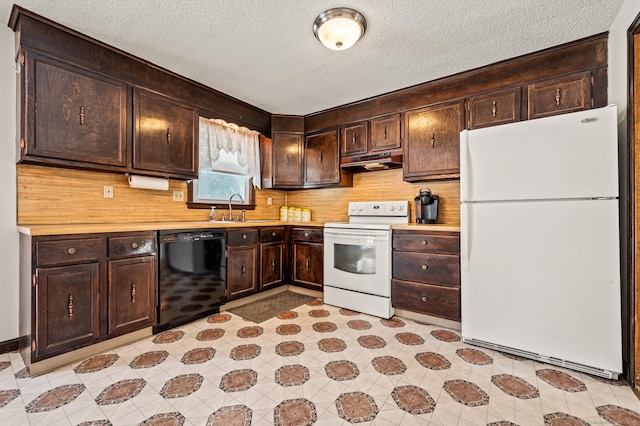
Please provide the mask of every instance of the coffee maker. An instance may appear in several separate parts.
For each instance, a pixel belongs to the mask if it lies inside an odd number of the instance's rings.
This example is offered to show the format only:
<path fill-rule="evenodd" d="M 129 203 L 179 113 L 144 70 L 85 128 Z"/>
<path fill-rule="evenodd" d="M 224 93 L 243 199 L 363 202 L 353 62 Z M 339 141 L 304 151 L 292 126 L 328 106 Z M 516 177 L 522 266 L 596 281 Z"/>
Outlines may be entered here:
<path fill-rule="evenodd" d="M 439 195 L 433 195 L 429 188 L 422 188 L 414 199 L 415 207 L 416 223 L 433 224 L 437 222 Z"/>

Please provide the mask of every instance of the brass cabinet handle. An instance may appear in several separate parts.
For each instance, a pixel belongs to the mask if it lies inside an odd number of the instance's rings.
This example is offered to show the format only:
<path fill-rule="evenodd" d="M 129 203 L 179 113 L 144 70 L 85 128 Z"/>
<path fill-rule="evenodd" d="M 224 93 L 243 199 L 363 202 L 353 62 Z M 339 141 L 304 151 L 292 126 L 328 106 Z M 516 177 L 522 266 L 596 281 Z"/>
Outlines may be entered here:
<path fill-rule="evenodd" d="M 276 236 L 276 232 L 274 231 L 273 230 L 271 234 L 273 238 L 274 237 Z"/>
<path fill-rule="evenodd" d="M 492 103 L 492 117 L 495 118 L 497 114 L 497 101 L 494 100 Z"/>
<path fill-rule="evenodd" d="M 561 89 L 559 88 L 556 89 L 555 99 L 556 107 L 560 107 L 561 95 Z"/>
<path fill-rule="evenodd" d="M 131 244 L 131 248 L 134 249 L 135 249 L 139 248 L 139 244 L 135 242 Z"/>
<path fill-rule="evenodd" d="M 245 275 L 246 270 L 245 265 L 246 264 L 242 263 L 241 268 L 241 277 L 244 277 Z"/>
<path fill-rule="evenodd" d="M 286 154 L 285 158 L 286 162 L 286 164 L 289 164 L 289 154 Z"/>
<path fill-rule="evenodd" d="M 242 239 L 246 239 L 245 240 L 248 238 L 247 234 L 243 234 L 242 237 Z"/>
<path fill-rule="evenodd" d="M 432 133 L 431 140 L 431 148 L 434 148 L 435 142 L 435 135 L 436 134 Z"/>
<path fill-rule="evenodd" d="M 306 259 L 306 270 L 309 271 L 310 269 L 310 259 L 308 256 Z"/>
<path fill-rule="evenodd" d="M 131 301 L 134 305 L 136 302 L 136 287 L 135 283 L 131 283 L 131 292 L 130 290 L 131 297 Z"/>
<path fill-rule="evenodd" d="M 427 245 L 428 243 L 428 241 L 427 240 L 423 240 L 422 243 L 422 245 Z"/>
<path fill-rule="evenodd" d="M 426 303 L 428 300 L 428 296 L 426 295 L 422 295 L 421 299 L 422 301 L 422 302 Z"/>
<path fill-rule="evenodd" d="M 68 307 L 67 305 L 68 311 L 68 316 L 69 318 L 73 318 L 73 295 L 71 294 L 69 294 L 68 299 Z"/>
<path fill-rule="evenodd" d="M 273 271 L 275 271 L 275 260 L 273 257 L 271 260 L 271 266 Z"/>
<path fill-rule="evenodd" d="M 429 268 L 428 265 L 424 264 L 421 266 L 422 270 L 427 270 Z"/>
<path fill-rule="evenodd" d="M 356 133 L 353 133 L 352 136 L 352 144 L 355 145 L 357 138 L 357 137 Z"/>
<path fill-rule="evenodd" d="M 80 109 L 79 117 L 80 119 L 80 126 L 84 126 L 85 122 L 85 115 L 84 106 L 81 106 Z"/>
<path fill-rule="evenodd" d="M 74 247 L 70 247 L 66 250 L 66 254 L 71 255 L 75 254 L 76 253 L 76 249 Z"/>
<path fill-rule="evenodd" d="M 387 126 L 384 126 L 383 135 L 383 139 L 386 140 L 387 138 Z"/>
<path fill-rule="evenodd" d="M 304 235 L 306 239 L 307 238 L 309 237 L 309 233 L 307 232 L 306 231 Z"/>
<path fill-rule="evenodd" d="M 319 157 L 319 162 L 322 163 L 323 161 L 323 157 L 322 152 L 320 152 Z"/>
<path fill-rule="evenodd" d="M 167 144 L 170 144 L 171 142 L 171 129 L 169 128 L 167 128 L 167 134 L 166 136 L 167 140 Z"/>

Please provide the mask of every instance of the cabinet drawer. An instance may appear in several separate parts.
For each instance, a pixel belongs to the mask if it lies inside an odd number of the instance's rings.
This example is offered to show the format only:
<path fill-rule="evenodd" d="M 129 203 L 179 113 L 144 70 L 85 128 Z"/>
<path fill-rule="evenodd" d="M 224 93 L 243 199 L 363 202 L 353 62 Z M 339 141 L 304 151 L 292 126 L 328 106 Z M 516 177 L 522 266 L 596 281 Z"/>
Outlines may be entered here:
<path fill-rule="evenodd" d="M 292 231 L 292 239 L 296 241 L 323 242 L 323 228 L 294 228 Z"/>
<path fill-rule="evenodd" d="M 104 251 L 102 238 L 87 238 L 85 239 L 68 239 L 60 240 L 38 241 L 36 245 L 37 266 L 41 266 L 84 262 L 102 259 Z"/>
<path fill-rule="evenodd" d="M 156 251 L 156 236 L 154 232 L 150 234 L 136 235 L 129 236 L 115 237 L 108 238 L 108 253 L 109 257 L 126 257 L 152 253 Z"/>
<path fill-rule="evenodd" d="M 260 242 L 271 242 L 282 241 L 284 240 L 285 228 L 283 227 L 271 227 L 267 228 L 260 228 L 259 231 L 260 238 Z"/>
<path fill-rule="evenodd" d="M 449 255 L 393 251 L 393 278 L 397 279 L 442 285 L 454 287 L 459 287 L 460 283 L 460 269 L 459 256 Z"/>
<path fill-rule="evenodd" d="M 392 304 L 395 308 L 406 309 L 412 311 L 436 316 L 458 321 L 460 321 L 460 290 L 456 288 L 452 288 L 395 280 L 392 280 L 392 290 L 391 292 Z"/>
<path fill-rule="evenodd" d="M 409 233 L 411 234 L 401 234 L 394 231 L 393 238 L 393 250 L 415 251 L 428 252 L 447 253 L 459 255 L 460 249 L 459 235 L 425 234 Z"/>
<path fill-rule="evenodd" d="M 227 244 L 230 246 L 234 246 L 251 244 L 259 242 L 259 234 L 257 229 L 249 229 L 227 230 Z"/>

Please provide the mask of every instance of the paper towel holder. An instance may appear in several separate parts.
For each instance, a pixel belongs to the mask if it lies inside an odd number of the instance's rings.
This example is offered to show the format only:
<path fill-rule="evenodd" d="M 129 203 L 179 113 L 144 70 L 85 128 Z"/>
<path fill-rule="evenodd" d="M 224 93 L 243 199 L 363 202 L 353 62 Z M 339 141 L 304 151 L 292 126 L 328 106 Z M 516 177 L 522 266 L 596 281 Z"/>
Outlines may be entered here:
<path fill-rule="evenodd" d="M 128 173 L 124 174 L 127 176 L 129 185 L 132 188 L 139 189 L 158 190 L 167 191 L 169 188 L 169 179 L 165 178 L 154 177 L 148 176 L 138 175 L 134 175 Z"/>

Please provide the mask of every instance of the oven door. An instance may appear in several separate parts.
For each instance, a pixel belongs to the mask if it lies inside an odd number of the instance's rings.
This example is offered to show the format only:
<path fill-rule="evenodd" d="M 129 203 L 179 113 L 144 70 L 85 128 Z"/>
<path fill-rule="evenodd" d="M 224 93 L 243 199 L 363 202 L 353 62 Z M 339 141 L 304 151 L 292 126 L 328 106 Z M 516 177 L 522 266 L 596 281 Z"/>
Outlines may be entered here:
<path fill-rule="evenodd" d="M 333 287 L 386 297 L 390 297 L 391 251 L 389 230 L 350 229 L 338 228 L 324 228 L 324 285 Z"/>

